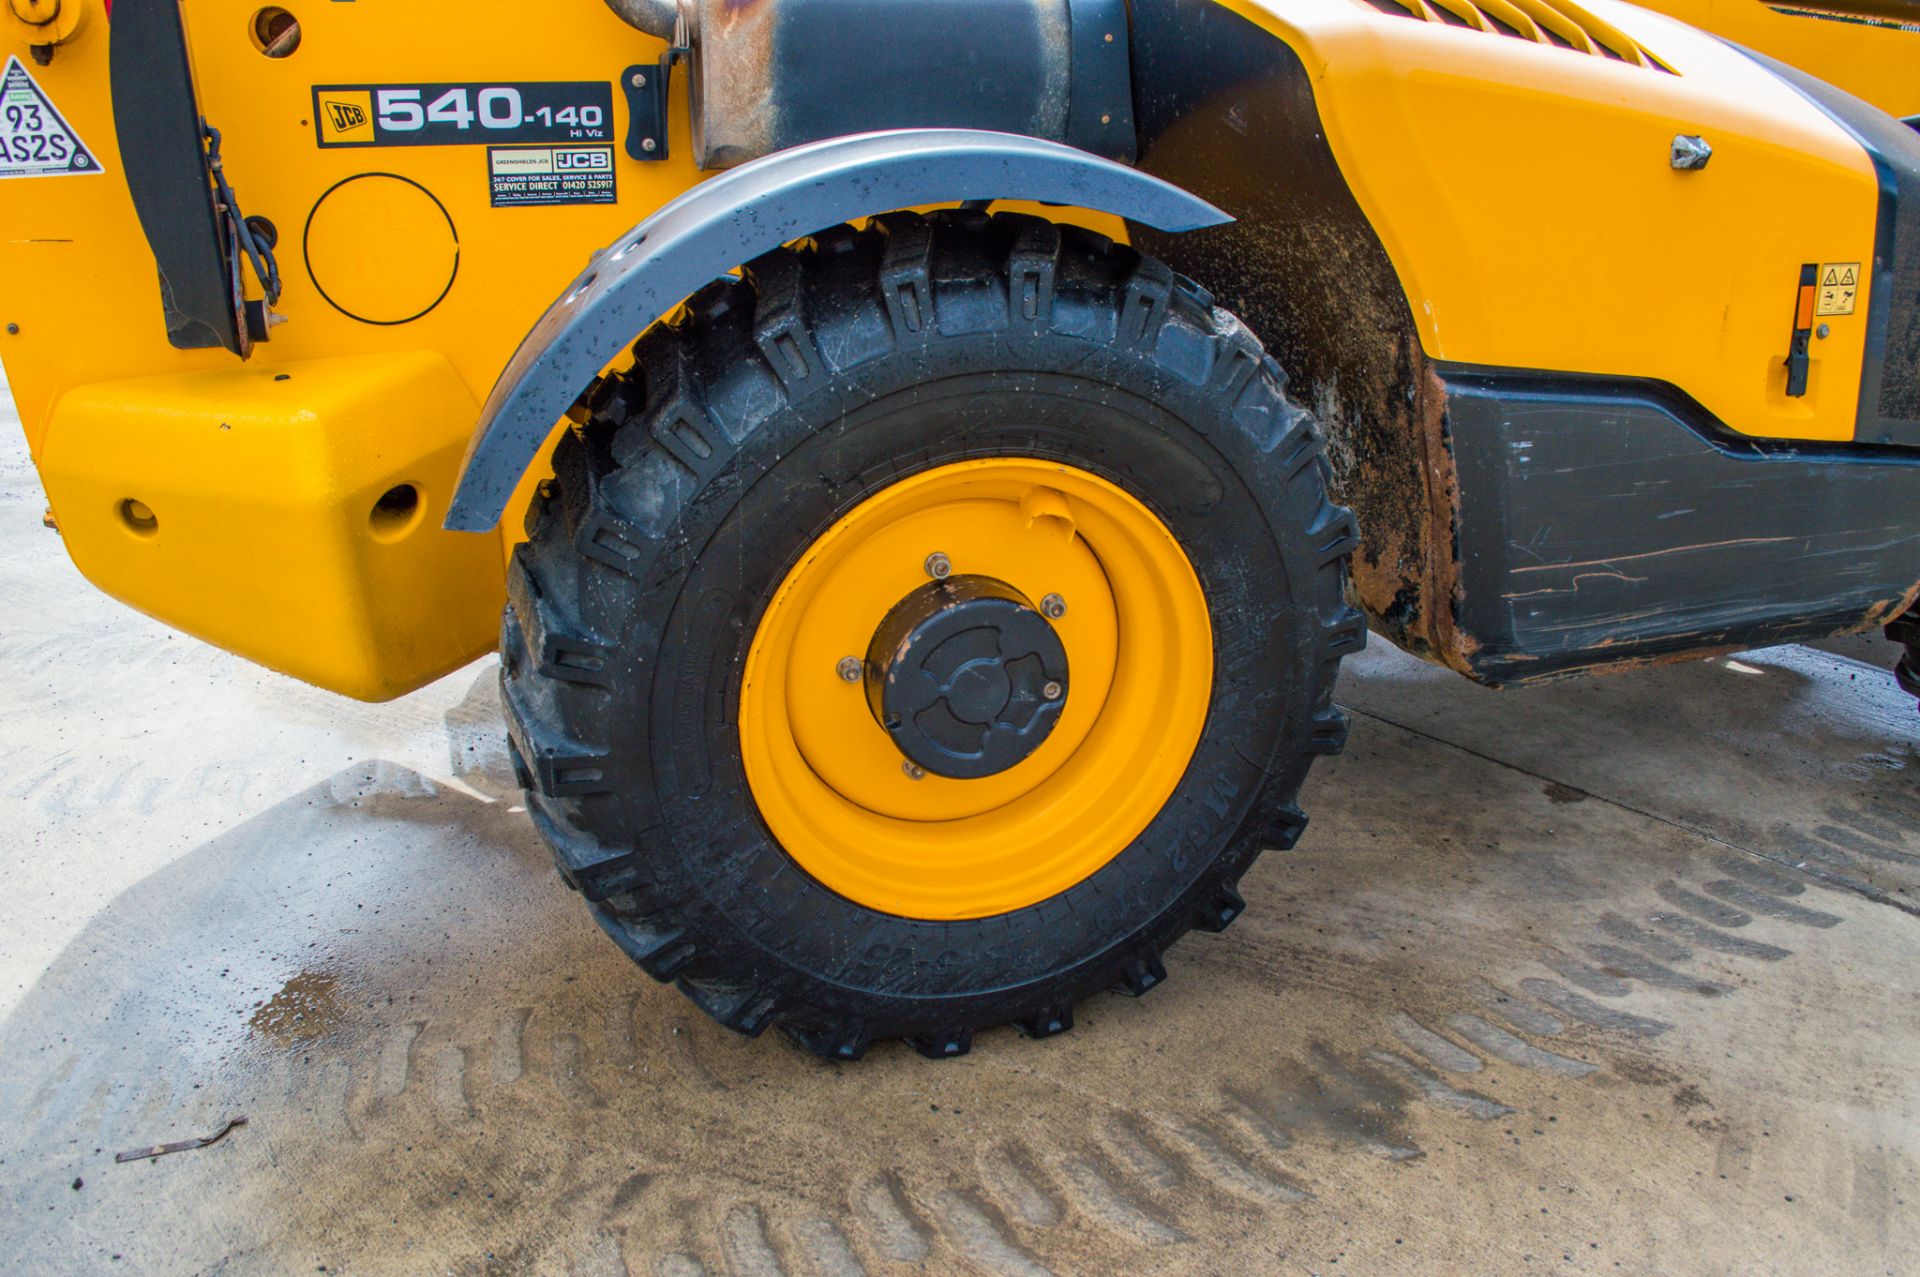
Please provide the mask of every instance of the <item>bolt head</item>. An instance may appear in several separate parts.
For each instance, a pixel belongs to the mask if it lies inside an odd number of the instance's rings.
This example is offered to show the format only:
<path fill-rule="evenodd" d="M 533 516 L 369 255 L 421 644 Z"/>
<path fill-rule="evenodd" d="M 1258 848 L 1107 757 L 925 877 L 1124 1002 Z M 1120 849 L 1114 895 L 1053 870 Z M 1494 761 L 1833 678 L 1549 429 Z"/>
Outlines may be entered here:
<path fill-rule="evenodd" d="M 952 571 L 951 561 L 945 553 L 936 551 L 927 556 L 923 564 L 926 574 L 936 580 L 943 580 L 950 576 Z"/>
<path fill-rule="evenodd" d="M 1056 593 L 1050 593 L 1044 597 L 1041 603 L 1041 612 L 1050 619 L 1056 620 L 1061 618 L 1065 615 L 1067 610 L 1066 603 L 1063 597 Z"/>
<path fill-rule="evenodd" d="M 657 142 L 652 138 L 644 138 L 641 144 L 643 151 L 650 153 L 657 149 Z"/>
<path fill-rule="evenodd" d="M 851 655 L 842 658 L 837 665 L 837 673 L 842 680 L 848 683 L 857 683 L 861 681 L 864 671 L 864 662 L 859 658 Z"/>
<path fill-rule="evenodd" d="M 902 764 L 901 770 L 908 779 L 918 781 L 925 778 L 926 773 L 924 769 L 910 760 L 905 760 Z"/>
<path fill-rule="evenodd" d="M 1703 136 L 1679 134 L 1673 138 L 1670 149 L 1670 164 L 1673 169 L 1681 171 L 1698 171 L 1704 169 L 1712 158 L 1713 150 L 1711 145 Z"/>
<path fill-rule="evenodd" d="M 1825 339 L 1829 337 L 1831 331 L 1830 326 L 1826 323 L 1820 323 L 1815 330 L 1815 336 L 1821 339 Z"/>
<path fill-rule="evenodd" d="M 1042 696 L 1048 701 L 1058 701 L 1063 694 L 1064 688 L 1058 681 L 1049 681 L 1042 687 Z"/>
<path fill-rule="evenodd" d="M 636 72 L 631 78 L 631 83 L 634 88 L 645 88 L 647 83 L 647 78 L 645 74 Z"/>

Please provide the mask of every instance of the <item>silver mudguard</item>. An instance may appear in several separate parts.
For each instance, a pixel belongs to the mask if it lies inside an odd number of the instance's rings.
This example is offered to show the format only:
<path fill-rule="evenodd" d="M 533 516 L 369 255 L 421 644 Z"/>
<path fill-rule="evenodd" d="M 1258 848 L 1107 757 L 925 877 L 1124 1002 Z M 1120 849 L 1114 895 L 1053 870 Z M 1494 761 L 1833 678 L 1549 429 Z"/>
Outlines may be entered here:
<path fill-rule="evenodd" d="M 445 526 L 452 530 L 485 531 L 496 525 L 520 480 L 559 420 L 596 375 L 639 335 L 699 288 L 767 251 L 851 219 L 903 208 L 965 200 L 1021 199 L 1099 210 L 1174 233 L 1232 221 L 1214 206 L 1156 177 L 1068 146 L 1017 135 L 957 129 L 908 129 L 853 135 L 797 147 L 744 164 L 682 193 L 599 254 L 529 332 L 490 393 L 469 446 Z"/>

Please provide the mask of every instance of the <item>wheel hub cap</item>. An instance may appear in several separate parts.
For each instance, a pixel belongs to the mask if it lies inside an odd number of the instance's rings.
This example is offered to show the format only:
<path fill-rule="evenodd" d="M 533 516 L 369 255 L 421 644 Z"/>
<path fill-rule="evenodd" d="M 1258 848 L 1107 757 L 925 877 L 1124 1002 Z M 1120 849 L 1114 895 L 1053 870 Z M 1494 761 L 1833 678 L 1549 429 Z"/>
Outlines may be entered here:
<path fill-rule="evenodd" d="M 869 703 L 878 722 L 908 759 L 933 774 L 956 779 L 979 779 L 1003 772 L 1029 757 L 1050 736 L 1065 706 L 1068 677 L 1067 651 L 1050 622 L 1011 585 L 986 576 L 960 576 L 912 590 L 877 627 L 868 653 L 866 680 Z"/>
<path fill-rule="evenodd" d="M 797 866 L 827 889 L 876 910 L 921 919 L 982 918 L 1046 901 L 1100 870 L 1149 825 L 1178 786 L 1204 728 L 1213 685 L 1212 633 L 1204 592 L 1180 544 L 1152 511 L 1110 481 L 1050 459 L 999 456 L 952 463 L 911 474 L 872 493 L 807 544 L 765 608 L 740 678 L 741 763 L 756 806 L 769 831 Z"/>

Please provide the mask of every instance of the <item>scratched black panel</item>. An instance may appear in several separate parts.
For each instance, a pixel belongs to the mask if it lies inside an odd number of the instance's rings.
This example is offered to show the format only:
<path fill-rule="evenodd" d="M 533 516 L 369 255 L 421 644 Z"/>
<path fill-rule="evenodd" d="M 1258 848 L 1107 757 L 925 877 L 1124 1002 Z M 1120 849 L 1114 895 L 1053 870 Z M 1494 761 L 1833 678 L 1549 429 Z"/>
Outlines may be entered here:
<path fill-rule="evenodd" d="M 1746 443 L 1722 436 L 1696 405 L 1657 385 L 1623 379 L 1543 378 L 1448 371 L 1450 425 L 1461 488 L 1461 628 L 1480 641 L 1475 668 L 1492 682 L 1514 682 L 1618 660 L 1716 646 L 1751 646 L 1822 636 L 1857 626 L 1920 580 L 1920 459 L 1895 449 L 1795 449 Z"/>

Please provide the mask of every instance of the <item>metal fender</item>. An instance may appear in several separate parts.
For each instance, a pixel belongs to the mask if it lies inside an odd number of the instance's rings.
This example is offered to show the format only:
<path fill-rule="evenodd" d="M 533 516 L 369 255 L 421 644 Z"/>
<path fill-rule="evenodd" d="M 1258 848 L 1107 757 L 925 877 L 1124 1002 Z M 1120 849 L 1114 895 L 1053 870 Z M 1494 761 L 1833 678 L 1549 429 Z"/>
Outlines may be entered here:
<path fill-rule="evenodd" d="M 778 152 L 704 182 L 667 204 L 596 256 L 525 337 L 490 394 L 468 448 L 445 527 L 480 532 L 495 527 L 522 476 L 563 414 L 597 374 L 640 334 L 700 287 L 769 250 L 844 221 L 900 208 L 973 199 L 1033 200 L 1106 212 L 1171 233 L 1221 225 L 1233 218 L 1169 182 L 1068 146 L 1012 134 L 956 129 L 908 129 L 851 135 Z"/>

